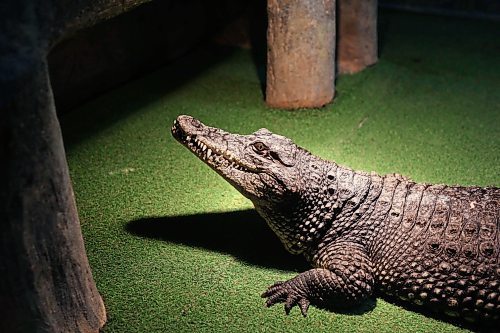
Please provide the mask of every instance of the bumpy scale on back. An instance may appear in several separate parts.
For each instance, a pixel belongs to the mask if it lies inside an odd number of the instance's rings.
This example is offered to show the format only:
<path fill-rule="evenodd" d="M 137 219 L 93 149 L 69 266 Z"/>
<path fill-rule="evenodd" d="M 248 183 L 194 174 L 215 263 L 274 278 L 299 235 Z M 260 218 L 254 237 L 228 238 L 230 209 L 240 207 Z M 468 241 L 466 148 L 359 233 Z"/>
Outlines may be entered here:
<path fill-rule="evenodd" d="M 288 139 L 263 129 L 249 135 L 232 134 L 216 128 L 206 126 L 190 116 L 179 116 L 172 127 L 174 137 L 187 147 L 254 203 L 255 207 L 291 253 L 304 255 L 314 267 L 287 281 L 276 283 L 263 292 L 269 306 L 283 301 L 287 314 L 294 305 L 300 306 L 302 314 L 306 315 L 309 305 L 354 305 L 371 296 L 375 289 L 418 305 L 424 305 L 452 316 L 472 321 L 476 320 L 498 322 L 500 314 L 500 251 L 499 212 L 500 189 L 419 184 L 396 174 L 382 176 L 352 170 L 314 156 Z"/>

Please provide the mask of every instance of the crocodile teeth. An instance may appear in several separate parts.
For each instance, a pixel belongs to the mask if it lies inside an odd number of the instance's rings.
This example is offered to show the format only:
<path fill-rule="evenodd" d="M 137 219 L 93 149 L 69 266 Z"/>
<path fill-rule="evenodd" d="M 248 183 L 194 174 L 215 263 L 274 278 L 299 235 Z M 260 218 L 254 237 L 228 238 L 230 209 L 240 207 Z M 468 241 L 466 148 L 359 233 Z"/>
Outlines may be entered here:
<path fill-rule="evenodd" d="M 230 152 L 226 151 L 223 153 L 212 149 L 195 135 L 186 135 L 184 140 L 185 144 L 191 148 L 199 157 L 206 161 L 210 161 L 211 163 L 215 163 L 220 165 L 223 164 L 230 168 L 237 170 L 248 172 L 247 168 L 241 165 L 237 162 L 237 158 Z"/>

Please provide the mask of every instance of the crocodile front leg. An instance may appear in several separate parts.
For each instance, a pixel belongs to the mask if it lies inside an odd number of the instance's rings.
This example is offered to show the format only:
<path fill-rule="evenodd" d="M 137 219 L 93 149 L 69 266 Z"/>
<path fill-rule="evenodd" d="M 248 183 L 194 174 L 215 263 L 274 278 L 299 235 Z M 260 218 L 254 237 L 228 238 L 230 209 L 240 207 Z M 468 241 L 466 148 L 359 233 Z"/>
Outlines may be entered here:
<path fill-rule="evenodd" d="M 307 316 L 307 311 L 310 304 L 326 307 L 330 305 L 341 306 L 350 306 L 360 303 L 372 294 L 374 284 L 372 264 L 365 251 L 361 245 L 349 242 L 337 242 L 320 251 L 313 258 L 313 263 L 317 268 L 306 271 L 287 281 L 280 281 L 271 286 L 263 293 L 262 297 L 267 298 L 266 305 L 269 307 L 278 303 L 285 303 L 285 311 L 288 315 L 293 306 L 298 305 L 303 316 Z"/>

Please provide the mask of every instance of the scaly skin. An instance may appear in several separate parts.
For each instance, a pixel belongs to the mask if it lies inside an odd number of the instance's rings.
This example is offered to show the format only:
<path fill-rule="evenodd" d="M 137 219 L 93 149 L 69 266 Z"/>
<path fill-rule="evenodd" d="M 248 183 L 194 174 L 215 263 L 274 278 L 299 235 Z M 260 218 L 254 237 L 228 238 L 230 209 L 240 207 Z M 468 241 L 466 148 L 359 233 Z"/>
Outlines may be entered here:
<path fill-rule="evenodd" d="M 382 176 L 352 170 L 314 156 L 288 139 L 263 129 L 249 135 L 232 134 L 216 128 L 206 126 L 190 116 L 179 116 L 171 129 L 174 136 L 254 203 L 256 209 L 267 222 L 289 252 L 304 255 L 314 267 L 287 281 L 275 283 L 263 293 L 267 306 L 284 302 L 287 315 L 293 306 L 298 305 L 305 317 L 310 304 L 322 306 L 335 305 L 355 305 L 369 297 L 377 290 L 409 302 L 470 321 L 485 321 L 497 324 L 500 316 L 500 243 L 499 216 L 500 189 L 420 184 L 396 174 Z"/>

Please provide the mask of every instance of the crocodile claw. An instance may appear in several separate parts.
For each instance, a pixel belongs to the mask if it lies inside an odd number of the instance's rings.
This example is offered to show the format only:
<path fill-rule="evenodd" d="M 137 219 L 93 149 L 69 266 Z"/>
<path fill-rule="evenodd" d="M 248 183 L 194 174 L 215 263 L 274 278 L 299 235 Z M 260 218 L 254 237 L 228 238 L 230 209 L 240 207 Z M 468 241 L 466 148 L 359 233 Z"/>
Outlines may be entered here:
<path fill-rule="evenodd" d="M 289 314 L 291 309 L 296 305 L 298 305 L 300 309 L 303 316 L 306 317 L 310 302 L 305 296 L 305 294 L 298 288 L 294 286 L 293 279 L 285 282 L 281 281 L 277 282 L 268 288 L 260 297 L 267 298 L 266 305 L 268 307 L 272 306 L 278 303 L 284 303 L 284 308 L 287 315 Z"/>

